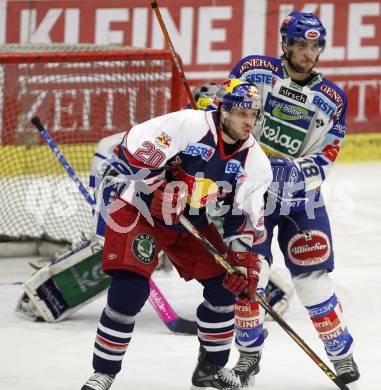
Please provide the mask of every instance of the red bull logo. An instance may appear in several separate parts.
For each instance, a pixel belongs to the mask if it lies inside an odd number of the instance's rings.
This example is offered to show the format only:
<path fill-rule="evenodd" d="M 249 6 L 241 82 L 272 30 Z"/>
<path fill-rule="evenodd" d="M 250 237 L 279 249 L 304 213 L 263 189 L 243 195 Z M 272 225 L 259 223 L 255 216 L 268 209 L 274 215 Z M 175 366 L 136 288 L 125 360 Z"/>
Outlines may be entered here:
<path fill-rule="evenodd" d="M 223 86 L 225 87 L 225 91 L 228 92 L 232 92 L 235 87 L 243 83 L 242 82 L 240 79 L 228 79 L 223 82 Z"/>
<path fill-rule="evenodd" d="M 170 136 L 164 132 L 163 132 L 157 136 L 155 140 L 156 145 L 159 147 L 163 148 L 167 148 L 169 147 L 172 140 Z"/>
<path fill-rule="evenodd" d="M 218 196 L 218 191 L 219 189 L 216 183 L 212 180 L 208 178 L 200 177 L 195 177 L 186 173 L 182 168 L 177 167 L 174 173 L 176 180 L 184 182 L 188 188 L 188 194 L 187 203 L 193 208 L 200 208 L 204 207 L 209 203 L 216 201 Z"/>

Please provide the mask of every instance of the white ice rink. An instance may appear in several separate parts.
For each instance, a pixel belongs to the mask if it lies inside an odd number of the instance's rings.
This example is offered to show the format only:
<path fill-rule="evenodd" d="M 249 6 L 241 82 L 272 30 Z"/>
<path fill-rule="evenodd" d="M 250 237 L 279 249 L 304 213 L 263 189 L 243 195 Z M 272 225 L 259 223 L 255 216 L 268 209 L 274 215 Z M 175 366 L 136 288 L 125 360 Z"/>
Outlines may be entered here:
<path fill-rule="evenodd" d="M 381 173 L 381 163 L 364 163 L 360 164 L 337 164 L 324 188 L 332 225 L 336 263 L 336 268 L 332 276 L 336 286 L 336 292 L 343 304 L 348 324 L 356 342 L 355 355 L 362 377 L 357 386 L 358 390 L 381 390 Z M 100 313 L 104 304 L 104 298 L 92 303 L 61 323 L 55 324 L 29 322 L 13 313 L 16 302 L 22 287 L 11 283 L 23 281 L 30 272 L 27 259 L 0 259 L 0 390 L 79 390 L 92 371 L 91 362 L 94 337 Z M 180 336 L 169 333 L 148 303 L 137 320 L 133 338 L 124 360 L 124 367 L 112 386 L 112 390 L 180 390 L 189 388 L 191 374 L 196 362 L 198 344 L 196 336 Z M 255 390 L 331 390 L 338 389 L 313 362 L 276 323 L 266 322 L 269 333 Z M 201 298 L 201 290 L 195 282 L 184 283 L 174 274 L 156 273 L 154 279 L 178 313 L 187 318 L 194 318 L 195 309 Z M 327 361 L 323 348 L 301 304 L 295 297 L 285 318 L 294 329 L 323 360 Z M 233 365 L 237 357 L 237 352 L 233 346 L 229 366 Z M 279 254 L 277 249 L 276 265 L 285 274 Z"/>

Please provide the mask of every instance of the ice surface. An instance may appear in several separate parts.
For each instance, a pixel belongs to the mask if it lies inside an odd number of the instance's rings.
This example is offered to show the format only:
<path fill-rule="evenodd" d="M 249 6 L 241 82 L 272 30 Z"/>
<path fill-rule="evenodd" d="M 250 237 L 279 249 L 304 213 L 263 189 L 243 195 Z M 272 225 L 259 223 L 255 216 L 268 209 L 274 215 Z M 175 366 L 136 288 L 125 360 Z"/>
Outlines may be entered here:
<path fill-rule="evenodd" d="M 342 301 L 349 327 L 356 340 L 355 355 L 362 377 L 357 386 L 357 390 L 380 390 L 379 373 L 381 363 L 381 163 L 366 163 L 362 164 L 337 164 L 324 187 L 330 215 L 335 247 L 336 269 L 332 276 L 336 286 L 336 291 Z M 84 308 L 65 321 L 57 324 L 33 323 L 17 316 L 13 311 L 22 286 L 11 284 L 25 279 L 30 272 L 27 258 L 21 259 L 0 259 L 0 389 L 19 390 L 79 390 L 92 371 L 91 364 L 93 342 L 99 316 L 105 301 L 104 297 Z M 180 390 L 190 388 L 190 379 L 197 357 L 198 344 L 196 336 L 183 336 L 171 334 L 147 302 L 137 321 L 134 335 L 125 357 L 123 369 L 114 383 L 112 390 Z M 261 371 L 257 378 L 255 390 L 332 390 L 337 388 L 302 350 L 276 323 L 266 322 L 269 334 L 263 355 Z M 175 273 L 167 274 L 158 272 L 155 276 L 155 281 L 179 314 L 189 319 L 194 318 L 195 309 L 201 298 L 201 290 L 196 282 L 183 283 Z M 323 348 L 301 304 L 295 297 L 285 318 L 294 329 L 321 358 L 327 362 Z M 286 277 L 278 249 L 274 247 L 276 255 L 276 265 Z M 229 366 L 233 365 L 237 357 L 237 352 L 233 346 Z"/>

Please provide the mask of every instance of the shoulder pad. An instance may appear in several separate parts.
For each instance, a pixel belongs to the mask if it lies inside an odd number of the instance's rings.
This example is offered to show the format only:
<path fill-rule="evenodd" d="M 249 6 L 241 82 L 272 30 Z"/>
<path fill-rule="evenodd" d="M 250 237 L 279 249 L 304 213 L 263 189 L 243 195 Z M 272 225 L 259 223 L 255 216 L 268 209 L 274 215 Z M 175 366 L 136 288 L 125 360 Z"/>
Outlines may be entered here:
<path fill-rule="evenodd" d="M 253 56 L 248 56 L 244 58 L 240 61 L 239 73 L 242 74 L 248 71 L 256 69 L 265 70 L 272 72 L 274 74 L 278 74 L 281 69 L 281 63 L 280 59 L 275 58 L 271 57 L 256 55 L 251 55 Z"/>

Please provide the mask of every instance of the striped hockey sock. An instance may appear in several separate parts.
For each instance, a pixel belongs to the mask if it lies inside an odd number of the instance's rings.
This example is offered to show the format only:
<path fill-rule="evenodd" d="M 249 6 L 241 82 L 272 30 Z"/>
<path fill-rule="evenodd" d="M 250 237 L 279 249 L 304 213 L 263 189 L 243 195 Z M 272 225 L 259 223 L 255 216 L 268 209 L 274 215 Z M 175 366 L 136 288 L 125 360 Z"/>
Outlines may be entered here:
<path fill-rule="evenodd" d="M 232 341 L 234 334 L 234 310 L 233 305 L 227 306 L 214 306 L 205 300 L 198 308 L 197 313 L 198 333 L 198 337 L 201 344 L 205 349 L 207 354 L 207 360 L 219 366 L 223 366 L 227 363 L 229 356 Z"/>
<path fill-rule="evenodd" d="M 331 298 L 326 301 L 316 305 L 306 307 L 309 312 L 310 317 L 320 337 L 324 344 L 327 354 L 331 361 L 339 360 L 352 354 L 353 344 L 353 339 L 348 330 L 343 318 L 342 308 L 335 295 L 332 295 Z"/>
<path fill-rule="evenodd" d="M 109 374 L 117 374 L 121 369 L 122 360 L 131 338 L 135 322 L 135 317 L 124 315 L 115 311 L 107 305 L 102 314 L 97 331 L 93 359 L 93 366 L 96 371 Z"/>
<path fill-rule="evenodd" d="M 251 353 L 260 351 L 264 342 L 263 324 L 264 318 L 264 313 L 257 302 L 237 300 L 235 304 L 235 332 L 236 336 L 235 341 L 236 345 L 240 352 L 244 352 Z"/>

